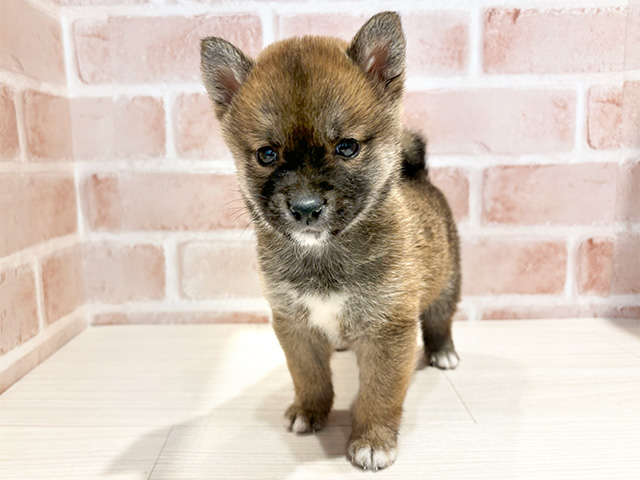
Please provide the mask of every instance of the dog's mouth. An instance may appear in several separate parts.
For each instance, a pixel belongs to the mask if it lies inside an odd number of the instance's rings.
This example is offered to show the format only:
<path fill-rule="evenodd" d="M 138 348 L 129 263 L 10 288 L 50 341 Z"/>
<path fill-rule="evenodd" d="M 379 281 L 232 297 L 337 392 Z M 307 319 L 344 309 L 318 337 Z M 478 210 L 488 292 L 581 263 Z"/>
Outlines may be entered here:
<path fill-rule="evenodd" d="M 327 244 L 332 234 L 327 229 L 313 228 L 303 228 L 295 231 L 291 231 L 288 236 L 295 242 L 304 247 L 320 247 Z"/>
<path fill-rule="evenodd" d="M 299 206 L 297 216 L 290 202 L 285 201 L 283 195 L 273 195 L 265 199 L 263 210 L 264 214 L 263 219 L 269 224 L 271 228 L 296 245 L 306 247 L 318 247 L 330 245 L 350 222 L 343 210 L 336 209 L 334 202 L 325 201 L 322 207 L 310 213 Z"/>
<path fill-rule="evenodd" d="M 309 228 L 304 228 L 297 232 L 299 233 L 313 236 L 318 237 L 327 232 L 326 231 L 325 229 L 315 228 L 307 227 Z"/>

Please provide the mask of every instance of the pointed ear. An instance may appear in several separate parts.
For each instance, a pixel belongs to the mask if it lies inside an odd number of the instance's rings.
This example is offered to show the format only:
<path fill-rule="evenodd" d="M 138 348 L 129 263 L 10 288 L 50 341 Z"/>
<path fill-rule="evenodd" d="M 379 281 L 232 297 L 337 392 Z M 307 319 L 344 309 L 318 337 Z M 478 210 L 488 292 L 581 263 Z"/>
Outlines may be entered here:
<path fill-rule="evenodd" d="M 253 60 L 246 56 L 238 49 L 228 42 L 216 37 L 208 37 L 201 40 L 201 71 L 204 85 L 214 105 L 218 119 L 223 116 L 235 95 L 254 65 Z"/>
<path fill-rule="evenodd" d="M 394 98 L 402 94 L 404 78 L 406 44 L 399 15 L 394 12 L 382 12 L 370 18 L 355 36 L 347 50 L 349 57 L 363 70 L 373 83 L 379 84 Z"/>

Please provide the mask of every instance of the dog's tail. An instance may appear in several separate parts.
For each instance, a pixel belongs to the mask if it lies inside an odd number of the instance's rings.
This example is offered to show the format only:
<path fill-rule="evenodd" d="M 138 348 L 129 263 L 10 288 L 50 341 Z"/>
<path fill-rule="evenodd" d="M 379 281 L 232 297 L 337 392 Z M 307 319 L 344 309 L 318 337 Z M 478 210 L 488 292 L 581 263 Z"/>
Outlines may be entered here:
<path fill-rule="evenodd" d="M 428 171 L 426 159 L 426 141 L 419 134 L 406 130 L 403 132 L 402 145 L 402 174 L 404 178 L 416 179 L 427 175 Z"/>

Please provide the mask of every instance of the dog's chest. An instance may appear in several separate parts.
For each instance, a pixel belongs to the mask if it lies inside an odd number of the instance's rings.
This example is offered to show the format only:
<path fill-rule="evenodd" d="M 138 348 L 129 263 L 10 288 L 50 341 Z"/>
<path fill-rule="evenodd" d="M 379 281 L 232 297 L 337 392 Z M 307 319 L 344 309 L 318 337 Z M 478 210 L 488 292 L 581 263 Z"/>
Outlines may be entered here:
<path fill-rule="evenodd" d="M 326 296 L 306 294 L 300 297 L 300 303 L 308 310 L 308 321 L 311 326 L 318 329 L 326 335 L 330 342 L 338 347 L 342 342 L 342 322 L 345 304 L 348 298 L 345 294 L 334 293 Z"/>

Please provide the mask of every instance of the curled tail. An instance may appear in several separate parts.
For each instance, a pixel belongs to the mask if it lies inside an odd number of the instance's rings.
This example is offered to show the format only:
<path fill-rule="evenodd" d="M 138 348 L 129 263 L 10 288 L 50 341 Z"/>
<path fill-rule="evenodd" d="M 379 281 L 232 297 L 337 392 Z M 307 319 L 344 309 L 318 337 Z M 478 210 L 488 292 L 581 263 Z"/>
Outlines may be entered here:
<path fill-rule="evenodd" d="M 428 170 L 426 160 L 426 142 L 419 134 L 405 130 L 403 134 L 402 145 L 402 175 L 406 178 L 415 179 L 427 176 Z"/>

